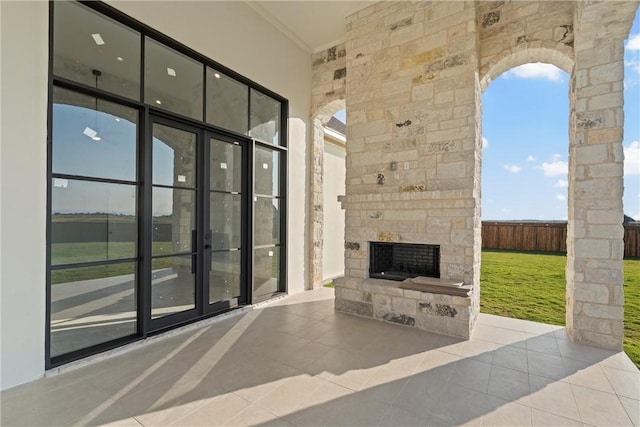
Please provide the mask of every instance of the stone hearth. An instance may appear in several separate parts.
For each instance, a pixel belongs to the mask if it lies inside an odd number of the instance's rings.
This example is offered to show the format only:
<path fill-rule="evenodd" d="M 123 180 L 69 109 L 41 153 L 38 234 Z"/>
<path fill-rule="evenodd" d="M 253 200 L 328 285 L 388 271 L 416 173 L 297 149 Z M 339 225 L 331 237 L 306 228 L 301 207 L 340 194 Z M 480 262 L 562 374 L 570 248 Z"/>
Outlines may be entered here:
<path fill-rule="evenodd" d="M 459 287 L 448 287 L 454 282 L 437 279 L 432 279 L 433 286 L 415 283 L 409 279 L 403 282 L 380 279 L 371 279 L 341 278 L 335 280 L 335 306 L 338 311 L 418 328 L 424 330 L 446 335 L 469 339 L 478 312 L 472 308 L 472 291 L 470 286 Z M 469 292 L 470 296 L 458 296 L 445 293 L 452 292 L 464 289 Z M 431 292 L 419 290 L 428 288 Z M 433 288 L 442 288 L 434 292 Z"/>

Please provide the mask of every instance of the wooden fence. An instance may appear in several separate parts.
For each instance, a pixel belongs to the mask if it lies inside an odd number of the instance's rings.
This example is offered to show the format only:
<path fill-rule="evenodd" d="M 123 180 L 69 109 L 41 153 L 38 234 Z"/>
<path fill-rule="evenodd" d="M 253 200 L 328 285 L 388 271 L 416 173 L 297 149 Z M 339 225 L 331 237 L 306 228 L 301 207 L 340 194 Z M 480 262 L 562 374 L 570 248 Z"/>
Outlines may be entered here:
<path fill-rule="evenodd" d="M 482 221 L 482 248 L 505 249 L 529 251 L 566 252 L 567 223 L 563 221 L 551 222 L 535 222 Z M 624 251 L 625 257 L 640 257 L 640 223 L 625 223 L 624 228 Z"/>

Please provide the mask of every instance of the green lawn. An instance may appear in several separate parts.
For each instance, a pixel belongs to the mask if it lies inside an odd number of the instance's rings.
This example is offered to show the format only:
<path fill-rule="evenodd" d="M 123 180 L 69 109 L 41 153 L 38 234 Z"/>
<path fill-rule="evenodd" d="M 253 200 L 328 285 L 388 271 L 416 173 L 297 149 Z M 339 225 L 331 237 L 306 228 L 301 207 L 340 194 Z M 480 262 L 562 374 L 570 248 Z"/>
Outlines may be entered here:
<path fill-rule="evenodd" d="M 481 312 L 557 325 L 565 325 L 565 276 L 566 258 L 565 254 L 534 253 L 494 250 L 482 250 L 481 282 Z M 640 366 L 640 259 L 624 259 L 625 322 L 625 333 L 624 350 L 639 368 Z"/>
<path fill-rule="evenodd" d="M 135 244 L 128 242 L 88 242 L 86 243 L 60 243 L 52 245 L 52 265 L 58 265 L 86 262 L 135 258 Z M 51 281 L 53 285 L 62 283 L 131 274 L 135 272 L 135 262 L 121 263 L 101 266 L 85 267 L 51 271 Z M 171 254 L 171 242 L 153 242 L 153 255 L 160 255 Z M 153 267 L 155 269 L 171 267 L 171 257 L 154 260 Z"/>

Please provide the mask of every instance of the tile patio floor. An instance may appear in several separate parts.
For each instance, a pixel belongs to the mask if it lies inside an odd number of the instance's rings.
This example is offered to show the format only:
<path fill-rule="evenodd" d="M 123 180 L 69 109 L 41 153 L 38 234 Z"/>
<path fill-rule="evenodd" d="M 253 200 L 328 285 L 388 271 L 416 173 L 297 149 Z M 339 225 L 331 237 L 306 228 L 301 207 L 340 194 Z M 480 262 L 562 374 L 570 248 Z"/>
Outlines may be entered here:
<path fill-rule="evenodd" d="M 563 328 L 482 314 L 471 341 L 463 341 L 405 327 L 333 312 L 333 290 L 325 288 L 292 296 L 129 352 L 117 357 L 1 392 L 1 425 L 121 425 L 130 426 L 181 425 L 185 426 L 212 425 L 424 426 L 429 425 L 568 425 L 639 425 L 640 373 L 624 354 L 569 343 Z"/>

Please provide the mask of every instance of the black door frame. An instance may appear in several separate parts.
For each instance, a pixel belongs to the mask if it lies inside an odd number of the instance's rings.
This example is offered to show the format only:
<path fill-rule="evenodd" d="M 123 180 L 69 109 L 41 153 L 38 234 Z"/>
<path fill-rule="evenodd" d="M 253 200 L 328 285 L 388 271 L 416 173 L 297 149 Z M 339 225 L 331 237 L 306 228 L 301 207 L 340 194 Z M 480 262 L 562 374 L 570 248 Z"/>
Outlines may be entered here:
<path fill-rule="evenodd" d="M 141 290 L 143 326 L 142 336 L 164 330 L 246 304 L 250 300 L 250 259 L 251 237 L 250 216 L 248 207 L 249 185 L 252 180 L 249 155 L 253 141 L 228 135 L 205 126 L 199 126 L 159 113 L 150 113 L 144 145 L 146 178 L 143 187 L 145 204 L 148 208 L 144 215 L 143 247 L 145 252 L 142 258 Z M 152 252 L 153 220 L 151 216 L 152 188 L 152 161 L 153 125 L 157 124 L 196 134 L 196 228 L 192 235 L 192 264 L 192 268 L 195 272 L 194 309 L 187 310 L 153 319 L 151 315 L 152 303 L 151 297 L 152 277 L 151 263 L 153 259 Z M 209 195 L 211 191 L 209 179 L 211 169 L 210 160 L 210 139 L 238 145 L 242 148 L 241 221 L 241 272 L 240 285 L 241 295 L 237 298 L 209 303 L 209 272 L 211 252 L 211 232 Z"/>

